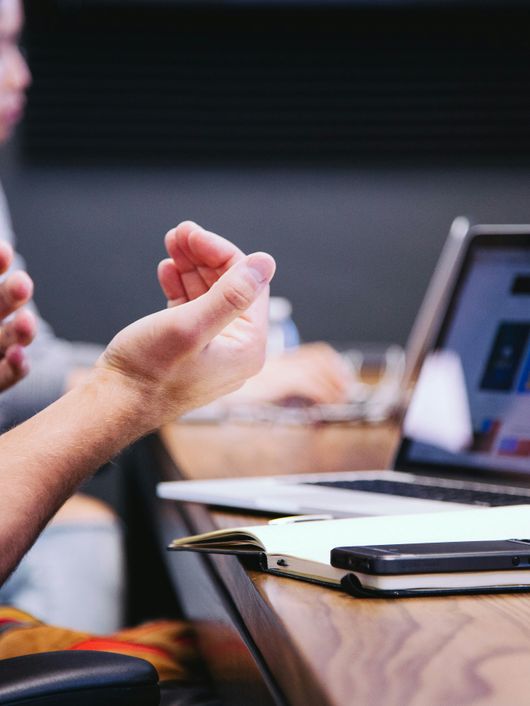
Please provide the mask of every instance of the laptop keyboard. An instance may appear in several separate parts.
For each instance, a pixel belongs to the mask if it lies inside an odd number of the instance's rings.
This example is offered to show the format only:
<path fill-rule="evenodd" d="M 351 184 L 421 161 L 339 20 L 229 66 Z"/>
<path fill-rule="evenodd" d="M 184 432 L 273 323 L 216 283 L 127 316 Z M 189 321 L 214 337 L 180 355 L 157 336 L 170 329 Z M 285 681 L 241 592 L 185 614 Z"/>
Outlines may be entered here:
<path fill-rule="evenodd" d="M 359 480 L 348 481 L 323 481 L 306 484 L 342 489 L 408 497 L 467 504 L 473 504 L 489 506 L 499 506 L 523 504 L 530 504 L 530 494 L 526 495 L 521 494 L 487 491 L 470 488 L 460 488 L 385 480 L 378 479 L 370 480 Z"/>

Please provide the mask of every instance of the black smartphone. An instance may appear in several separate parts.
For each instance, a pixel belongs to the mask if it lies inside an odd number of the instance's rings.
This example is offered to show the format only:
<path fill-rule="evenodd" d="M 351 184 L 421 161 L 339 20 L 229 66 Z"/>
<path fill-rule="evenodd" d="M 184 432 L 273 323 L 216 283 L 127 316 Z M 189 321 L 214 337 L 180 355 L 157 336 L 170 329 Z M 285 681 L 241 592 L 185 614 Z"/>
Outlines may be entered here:
<path fill-rule="evenodd" d="M 489 571 L 530 569 L 530 539 L 510 539 L 506 540 L 433 543 L 399 544 L 386 545 L 339 547 L 331 550 L 331 566 L 371 575 L 389 575 Z"/>

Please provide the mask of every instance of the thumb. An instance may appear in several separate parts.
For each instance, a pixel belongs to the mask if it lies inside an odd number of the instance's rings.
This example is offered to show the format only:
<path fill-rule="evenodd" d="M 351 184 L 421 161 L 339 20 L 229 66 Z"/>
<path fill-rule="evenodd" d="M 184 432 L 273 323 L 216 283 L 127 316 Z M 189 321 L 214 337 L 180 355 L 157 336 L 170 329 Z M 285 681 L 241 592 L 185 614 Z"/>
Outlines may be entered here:
<path fill-rule="evenodd" d="M 256 252 L 246 257 L 232 266 L 206 293 L 194 300 L 178 308 L 179 313 L 185 314 L 190 326 L 199 331 L 199 338 L 207 343 L 225 328 L 230 323 L 244 312 L 248 310 L 266 288 L 273 277 L 276 267 L 275 261 L 269 254 L 262 252 Z M 267 317 L 267 310 L 264 306 L 263 311 L 255 314 L 257 325 L 266 325 Z"/>

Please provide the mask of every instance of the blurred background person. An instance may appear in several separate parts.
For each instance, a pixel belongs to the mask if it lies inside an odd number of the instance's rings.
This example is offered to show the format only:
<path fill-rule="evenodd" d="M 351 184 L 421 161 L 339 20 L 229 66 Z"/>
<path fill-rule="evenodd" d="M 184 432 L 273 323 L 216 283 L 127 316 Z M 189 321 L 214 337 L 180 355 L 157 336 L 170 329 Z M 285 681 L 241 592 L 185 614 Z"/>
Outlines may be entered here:
<path fill-rule="evenodd" d="M 28 306 L 38 320 L 37 335 L 28 352 L 31 365 L 31 374 L 23 383 L 0 396 L 0 428 L 7 428 L 25 419 L 55 400 L 74 382 L 79 371 L 91 365 L 102 351 L 101 347 L 86 343 L 71 343 L 57 337 L 50 326 L 41 317 L 35 305 L 32 301 Z M 19 37 L 23 27 L 23 9 L 20 0 L 1 0 L 0 5 L 0 144 L 4 143 L 11 137 L 16 126 L 23 116 L 27 90 L 31 82 L 31 75 L 27 64 L 18 47 Z M 3 191 L 0 186 L 0 238 L 16 248 L 16 243 L 6 200 Z M 10 271 L 25 269 L 25 262 L 16 251 Z"/>
<path fill-rule="evenodd" d="M 113 511 L 102 501 L 82 495 L 78 495 L 67 502 L 8 581 L 0 589 L 0 603 L 10 603 L 47 621 L 97 632 L 113 631 L 122 625 L 124 600 L 124 571 L 121 526 Z M 40 315 L 32 301 L 27 306 L 37 320 L 37 335 L 27 351 L 31 373 L 21 383 L 0 394 L 0 427 L 5 429 L 29 417 L 55 400 L 73 384 L 82 371 L 95 361 L 102 349 L 98 346 L 84 343 L 71 343 L 57 337 Z M 26 91 L 31 81 L 31 74 L 18 46 L 19 37 L 23 26 L 23 9 L 20 0 L 0 0 L 0 143 L 8 140 L 23 114 Z M 16 245 L 6 201 L 0 186 L 0 239 L 11 245 Z M 9 271 L 25 269 L 25 262 L 16 253 Z"/>
<path fill-rule="evenodd" d="M 0 601 L 11 603 L 49 622 L 97 632 L 111 632 L 122 625 L 125 602 L 125 572 L 121 523 L 111 508 L 99 499 L 78 493 L 64 505 L 15 573 L 0 591 Z M 37 320 L 37 335 L 28 350 L 31 372 L 22 383 L 0 396 L 0 427 L 5 429 L 29 417 L 52 402 L 81 379 L 100 353 L 103 347 L 88 343 L 67 341 L 55 335 L 51 326 L 42 318 L 35 304 L 28 305 Z M 310 403 L 343 402 L 347 397 L 347 371 L 339 356 L 328 345 L 319 344 L 292 350 L 284 355 L 278 347 L 263 371 L 230 399 L 230 403 L 247 402 L 281 402 L 295 397 Z M 0 143 L 8 141 L 23 115 L 27 92 L 32 80 L 29 68 L 18 46 L 24 20 L 22 0 L 0 0 Z M 15 246 L 15 238 L 5 197 L 0 187 L 0 239 Z M 25 268 L 24 259 L 16 253 L 10 270 Z"/>

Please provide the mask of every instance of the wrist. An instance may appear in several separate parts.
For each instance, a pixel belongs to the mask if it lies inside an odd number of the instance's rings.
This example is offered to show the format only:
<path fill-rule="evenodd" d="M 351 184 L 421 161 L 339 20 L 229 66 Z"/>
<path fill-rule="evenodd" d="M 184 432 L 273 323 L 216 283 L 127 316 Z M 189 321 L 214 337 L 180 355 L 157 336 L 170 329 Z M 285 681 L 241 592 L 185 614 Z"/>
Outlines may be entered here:
<path fill-rule="evenodd" d="M 101 410 L 116 431 L 118 437 L 123 438 L 121 445 L 125 445 L 146 434 L 158 427 L 160 422 L 155 411 L 154 395 L 147 381 L 142 384 L 132 379 L 120 371 L 109 368 L 98 362 L 76 390 L 90 401 L 90 405 L 96 410 Z"/>
<path fill-rule="evenodd" d="M 119 367 L 108 363 L 103 354 L 96 363 L 87 382 L 102 390 L 111 397 L 109 418 L 124 415 L 130 423 L 132 432 L 136 438 L 157 429 L 166 422 L 171 421 L 201 404 L 186 394 L 186 385 L 174 383 L 173 385 L 165 384 L 154 376 L 134 374 L 129 374 Z"/>

